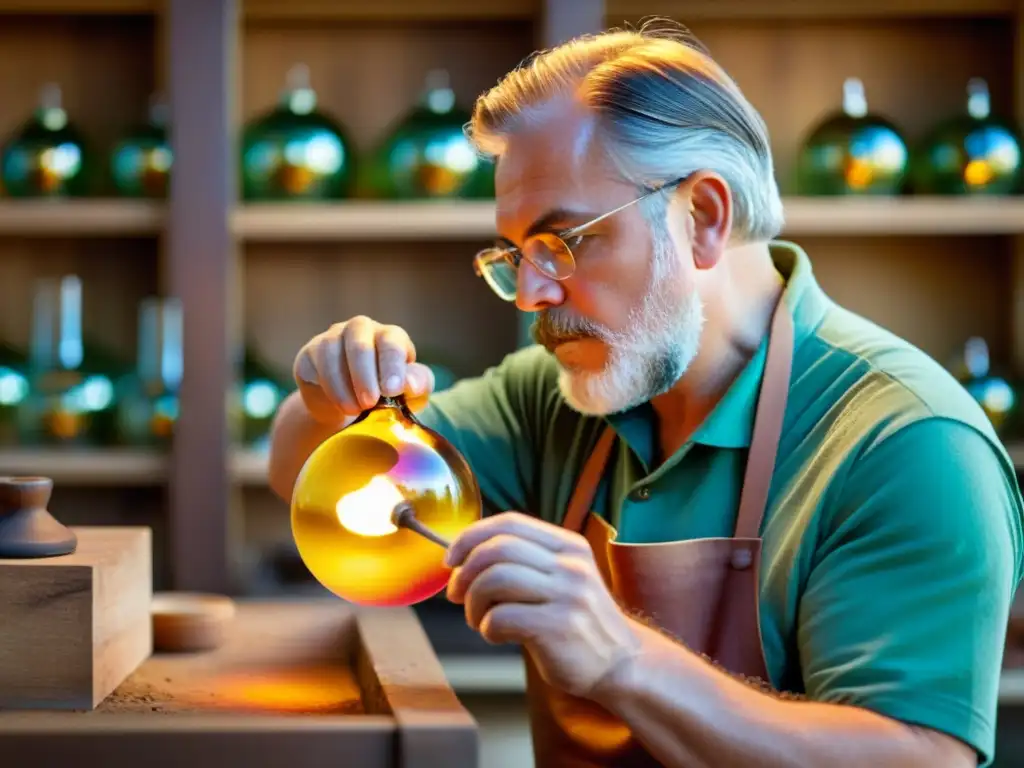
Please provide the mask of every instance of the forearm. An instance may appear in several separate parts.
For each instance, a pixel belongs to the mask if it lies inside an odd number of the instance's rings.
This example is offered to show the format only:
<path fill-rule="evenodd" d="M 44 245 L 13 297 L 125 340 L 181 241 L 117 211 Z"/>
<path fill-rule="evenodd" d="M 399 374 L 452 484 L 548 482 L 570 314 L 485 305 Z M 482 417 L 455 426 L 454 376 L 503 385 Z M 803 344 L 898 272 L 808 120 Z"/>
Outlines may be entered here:
<path fill-rule="evenodd" d="M 322 442 L 345 426 L 351 419 L 330 425 L 318 421 L 310 414 L 298 393 L 294 392 L 287 397 L 278 410 L 271 427 L 268 467 L 268 482 L 271 489 L 283 499 L 290 500 L 295 481 L 305 462 L 311 454 Z"/>
<path fill-rule="evenodd" d="M 695 766 L 721 768 L 756 765 L 768 768 L 820 765 L 832 768 L 901 768 L 976 765 L 967 749 L 950 754 L 950 745 L 935 742 L 936 735 L 855 707 L 783 699 L 762 691 L 714 667 L 695 654 L 646 627 L 640 627 L 644 652 L 606 681 L 596 699 L 625 722 L 648 750 L 668 768 Z"/>

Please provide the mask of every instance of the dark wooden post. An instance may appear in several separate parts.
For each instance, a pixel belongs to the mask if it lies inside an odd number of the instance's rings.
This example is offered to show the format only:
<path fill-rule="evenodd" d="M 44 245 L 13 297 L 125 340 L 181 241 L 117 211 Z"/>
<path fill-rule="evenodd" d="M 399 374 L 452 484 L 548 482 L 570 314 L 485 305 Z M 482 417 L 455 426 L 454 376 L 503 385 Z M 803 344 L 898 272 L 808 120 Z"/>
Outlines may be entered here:
<path fill-rule="evenodd" d="M 173 585 L 178 590 L 231 591 L 231 523 L 234 517 L 230 463 L 231 444 L 227 403 L 234 376 L 238 260 L 229 218 L 236 198 L 235 76 L 239 30 L 237 0 L 167 0 L 169 96 L 172 110 L 171 140 L 175 158 L 170 194 L 165 252 L 169 292 L 182 300 L 184 312 L 184 374 L 181 411 L 170 470 L 169 526 Z"/>

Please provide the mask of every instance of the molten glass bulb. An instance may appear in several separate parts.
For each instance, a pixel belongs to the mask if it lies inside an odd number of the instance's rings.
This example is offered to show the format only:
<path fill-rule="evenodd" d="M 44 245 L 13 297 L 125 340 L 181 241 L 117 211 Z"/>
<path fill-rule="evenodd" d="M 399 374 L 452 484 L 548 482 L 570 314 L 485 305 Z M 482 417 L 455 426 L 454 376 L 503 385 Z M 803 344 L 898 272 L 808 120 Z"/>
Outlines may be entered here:
<path fill-rule="evenodd" d="M 396 526 L 391 513 L 403 502 L 410 505 L 417 520 L 437 534 L 449 540 L 482 516 L 482 505 L 478 484 L 463 456 L 444 438 L 420 424 L 400 399 L 382 398 L 380 403 L 347 428 L 326 440 L 312 453 L 299 474 L 292 497 L 291 514 L 292 533 L 302 561 L 319 582 L 338 597 L 357 604 L 383 606 L 408 606 L 425 600 L 445 589 L 450 573 L 444 562 L 445 549 L 409 528 Z"/>

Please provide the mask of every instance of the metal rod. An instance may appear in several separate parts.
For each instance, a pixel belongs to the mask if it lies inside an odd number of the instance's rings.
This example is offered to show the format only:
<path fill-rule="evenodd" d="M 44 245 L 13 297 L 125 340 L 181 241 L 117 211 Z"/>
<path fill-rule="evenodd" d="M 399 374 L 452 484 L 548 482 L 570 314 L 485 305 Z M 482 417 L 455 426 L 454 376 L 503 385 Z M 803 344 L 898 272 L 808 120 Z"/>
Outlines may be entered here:
<path fill-rule="evenodd" d="M 393 508 L 391 519 L 394 525 L 406 528 L 447 549 L 450 542 L 432 530 L 417 519 L 412 505 L 406 501 L 402 501 Z"/>

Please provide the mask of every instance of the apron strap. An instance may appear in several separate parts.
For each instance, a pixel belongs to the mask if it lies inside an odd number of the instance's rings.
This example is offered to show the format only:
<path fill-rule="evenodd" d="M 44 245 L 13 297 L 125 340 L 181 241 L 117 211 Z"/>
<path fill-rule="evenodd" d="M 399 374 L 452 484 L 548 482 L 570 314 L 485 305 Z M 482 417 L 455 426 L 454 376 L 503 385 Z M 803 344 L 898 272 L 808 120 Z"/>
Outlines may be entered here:
<path fill-rule="evenodd" d="M 563 527 L 578 533 L 582 531 L 588 514 L 591 509 L 616 436 L 613 427 L 606 426 L 599 437 L 598 441 L 586 462 L 571 497 L 563 523 Z"/>
<path fill-rule="evenodd" d="M 761 387 L 759 395 L 737 518 L 735 536 L 739 538 L 759 538 L 761 524 L 767 504 L 771 482 L 774 472 L 789 390 L 794 342 L 793 321 L 784 299 L 780 298 L 773 319 Z"/>

